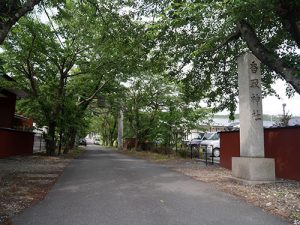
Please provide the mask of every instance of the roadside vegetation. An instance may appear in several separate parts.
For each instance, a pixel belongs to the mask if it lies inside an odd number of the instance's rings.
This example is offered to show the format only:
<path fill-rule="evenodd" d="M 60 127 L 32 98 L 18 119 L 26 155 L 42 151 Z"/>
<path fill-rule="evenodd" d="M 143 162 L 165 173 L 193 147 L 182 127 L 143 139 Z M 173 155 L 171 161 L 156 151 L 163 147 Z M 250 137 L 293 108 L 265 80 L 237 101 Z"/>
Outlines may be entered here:
<path fill-rule="evenodd" d="M 157 162 L 159 162 L 168 161 L 176 158 L 176 156 L 172 154 L 173 155 L 169 155 L 158 153 L 153 152 L 149 151 L 142 151 L 129 150 L 125 151 L 121 151 L 124 152 L 128 155 L 135 157 L 137 157 L 152 161 Z"/>

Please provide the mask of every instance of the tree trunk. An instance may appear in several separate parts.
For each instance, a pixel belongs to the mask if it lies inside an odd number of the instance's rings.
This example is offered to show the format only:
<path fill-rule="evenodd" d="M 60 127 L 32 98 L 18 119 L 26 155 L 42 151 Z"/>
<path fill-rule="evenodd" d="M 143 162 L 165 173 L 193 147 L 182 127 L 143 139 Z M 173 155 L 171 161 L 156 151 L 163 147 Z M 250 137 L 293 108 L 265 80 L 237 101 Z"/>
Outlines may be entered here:
<path fill-rule="evenodd" d="M 32 11 L 35 5 L 39 4 L 42 1 L 40 0 L 30 0 L 28 1 L 16 10 L 12 12 L 10 12 L 11 16 L 8 17 L 10 18 L 5 19 L 4 18 L 5 22 L 1 22 L 0 25 L 0 45 L 4 41 L 8 33 L 12 27 L 13 26 L 17 23 L 20 18 L 30 11 Z"/>
<path fill-rule="evenodd" d="M 75 147 L 75 142 L 76 136 L 77 134 L 76 129 L 72 128 L 71 127 L 68 133 L 67 132 L 68 137 L 65 141 L 65 144 L 63 154 L 67 154 L 69 151 Z"/>
<path fill-rule="evenodd" d="M 109 133 L 109 143 L 112 148 L 113 144 L 113 143 L 115 139 L 114 135 L 116 130 L 117 124 L 117 116 L 114 116 L 114 123 L 112 128 Z"/>
<path fill-rule="evenodd" d="M 139 139 L 138 135 L 136 135 L 135 142 L 135 150 L 138 150 L 139 148 Z"/>
<path fill-rule="evenodd" d="M 112 138 L 111 137 L 109 146 L 112 147 L 113 147 L 114 139 Z"/>
<path fill-rule="evenodd" d="M 63 133 L 62 129 L 60 129 L 59 136 L 59 142 L 58 155 L 61 155 L 62 143 L 63 139 L 62 141 Z"/>
<path fill-rule="evenodd" d="M 51 156 L 55 154 L 56 143 L 55 142 L 55 136 L 56 122 L 54 121 L 50 121 L 49 124 L 48 133 L 46 139 L 46 151 L 47 155 L 50 155 Z"/>
<path fill-rule="evenodd" d="M 120 112 L 120 116 L 118 122 L 118 150 L 123 150 L 123 113 L 121 109 Z"/>

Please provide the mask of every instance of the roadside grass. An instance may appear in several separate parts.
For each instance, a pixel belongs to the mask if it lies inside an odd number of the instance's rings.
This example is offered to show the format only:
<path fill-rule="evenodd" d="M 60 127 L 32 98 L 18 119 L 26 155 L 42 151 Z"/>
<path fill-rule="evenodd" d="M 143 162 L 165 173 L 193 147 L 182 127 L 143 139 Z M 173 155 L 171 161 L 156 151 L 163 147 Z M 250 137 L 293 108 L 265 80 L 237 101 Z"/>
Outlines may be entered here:
<path fill-rule="evenodd" d="M 70 159 L 79 157 L 82 154 L 86 151 L 85 147 L 81 146 L 77 146 L 79 147 L 74 147 L 73 149 L 69 150 L 70 151 L 66 154 L 59 154 L 61 155 L 56 154 L 53 156 L 49 156 L 45 153 L 47 152 L 39 152 L 33 153 L 33 156 L 38 156 L 51 157 L 56 158 L 54 157 L 63 158 L 70 158 Z M 58 152 L 58 150 L 55 151 Z M 62 151 L 63 153 L 63 148 Z"/>
<path fill-rule="evenodd" d="M 176 151 L 174 150 L 169 150 L 161 149 L 157 148 L 159 149 L 154 149 L 150 151 L 141 150 L 137 150 L 133 149 L 120 151 L 120 152 L 128 155 L 133 156 L 147 160 L 161 162 L 173 162 L 177 161 L 188 162 L 195 162 L 195 161 L 199 156 L 197 151 L 193 149 L 192 156 L 193 154 L 193 158 L 191 161 L 191 150 L 188 148 L 179 148 L 176 153 Z M 205 159 L 202 151 L 200 150 L 199 154 L 201 159 Z"/>
<path fill-rule="evenodd" d="M 86 150 L 85 151 L 85 147 L 81 146 L 77 146 L 79 147 L 76 147 L 69 151 L 68 154 L 64 155 L 62 155 L 63 157 L 70 158 L 77 158 L 83 154 Z"/>
<path fill-rule="evenodd" d="M 174 154 L 170 154 L 166 155 L 166 154 L 157 153 L 149 151 L 142 151 L 130 150 L 121 151 L 128 155 L 144 159 L 152 161 L 161 162 L 165 162 L 171 160 L 177 159 L 179 157 Z"/>

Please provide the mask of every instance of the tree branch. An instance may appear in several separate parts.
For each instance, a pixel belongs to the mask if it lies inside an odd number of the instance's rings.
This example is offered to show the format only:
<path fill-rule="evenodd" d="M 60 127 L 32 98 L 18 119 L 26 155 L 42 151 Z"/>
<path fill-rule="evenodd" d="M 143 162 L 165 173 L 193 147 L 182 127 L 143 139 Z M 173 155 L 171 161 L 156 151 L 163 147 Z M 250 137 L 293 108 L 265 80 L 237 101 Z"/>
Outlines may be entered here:
<path fill-rule="evenodd" d="M 90 102 L 96 95 L 107 82 L 106 80 L 102 85 L 99 85 L 91 96 L 86 99 L 83 100 L 78 103 L 77 105 L 81 105 L 87 102 Z"/>
<path fill-rule="evenodd" d="M 4 41 L 8 33 L 12 27 L 13 26 L 18 22 L 18 20 L 28 12 L 33 10 L 34 6 L 40 3 L 43 0 L 29 0 L 21 7 L 14 11 L 8 19 L 7 21 L 3 22 L 0 23 L 0 45 Z"/>
<path fill-rule="evenodd" d="M 226 38 L 221 44 L 214 48 L 214 52 L 215 51 L 225 46 L 228 46 L 229 43 L 240 38 L 241 37 L 241 33 L 240 30 L 237 29 L 237 30 L 226 37 Z"/>
<path fill-rule="evenodd" d="M 225 40 L 221 43 L 212 49 L 209 49 L 201 52 L 201 53 L 212 52 L 216 51 L 223 47 L 228 45 L 231 42 L 235 40 L 236 40 L 241 37 L 241 33 L 239 29 L 236 29 L 235 31 L 231 33 L 226 37 L 225 36 Z"/>
<path fill-rule="evenodd" d="M 109 27 L 109 23 L 107 22 L 102 14 L 102 12 L 100 8 L 97 3 L 90 0 L 87 0 L 87 2 L 88 2 L 93 6 L 95 7 L 96 11 L 98 11 L 99 14 L 101 19 L 106 26 Z"/>
<path fill-rule="evenodd" d="M 286 31 L 288 31 L 299 47 L 300 47 L 300 25 L 299 20 L 300 16 L 300 12 L 298 8 L 293 6 L 292 4 L 290 5 L 285 1 L 281 1 L 278 5 L 276 9 L 276 12 L 279 17 L 280 17 L 282 24 Z"/>
<path fill-rule="evenodd" d="M 62 46 L 64 47 L 64 45 L 59 36 L 55 28 L 51 18 L 48 13 L 43 3 L 42 6 L 47 17 L 50 23 L 50 25 L 52 28 L 57 38 L 61 45 Z"/>
<path fill-rule="evenodd" d="M 86 74 L 88 74 L 88 72 L 86 71 L 82 71 L 80 72 L 74 73 L 66 76 L 68 77 L 66 78 L 78 76 Z"/>
<path fill-rule="evenodd" d="M 279 57 L 279 56 L 274 53 L 270 52 L 261 42 L 257 36 L 254 29 L 244 20 L 242 20 L 237 23 L 237 26 L 240 31 L 242 35 L 243 40 L 245 41 L 249 48 L 252 52 L 258 59 L 272 70 L 281 75 L 287 82 L 291 84 L 296 91 L 296 92 L 300 93 L 300 77 L 298 76 L 300 72 L 297 69 L 289 67 L 286 65 L 284 63 Z"/>
<path fill-rule="evenodd" d="M 36 86 L 33 73 L 34 73 L 32 63 L 31 65 L 30 59 L 32 54 L 34 43 L 36 39 L 36 35 L 34 33 L 33 36 L 30 48 L 28 54 L 27 59 L 26 57 L 27 73 L 27 78 L 29 79 L 32 90 L 35 96 L 37 96 L 38 95 Z M 24 69 L 26 72 L 25 68 Z"/>

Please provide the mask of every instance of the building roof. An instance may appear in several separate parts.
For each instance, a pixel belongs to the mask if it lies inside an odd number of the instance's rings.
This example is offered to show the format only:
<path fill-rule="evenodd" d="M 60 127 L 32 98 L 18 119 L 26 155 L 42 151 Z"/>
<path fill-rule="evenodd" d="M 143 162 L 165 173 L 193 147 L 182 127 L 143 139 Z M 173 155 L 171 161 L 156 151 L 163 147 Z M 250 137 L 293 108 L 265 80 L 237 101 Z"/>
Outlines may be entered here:
<path fill-rule="evenodd" d="M 2 90 L 15 94 L 17 97 L 22 98 L 29 96 L 27 95 L 29 94 L 24 91 L 16 88 L 1 88 L 0 86 L 0 97 L 6 97 L 5 92 L 4 94 Z M 0 74 L 0 76 L 1 78 L 7 80 L 5 81 L 13 82 L 17 82 L 14 79 L 6 74 Z"/>

